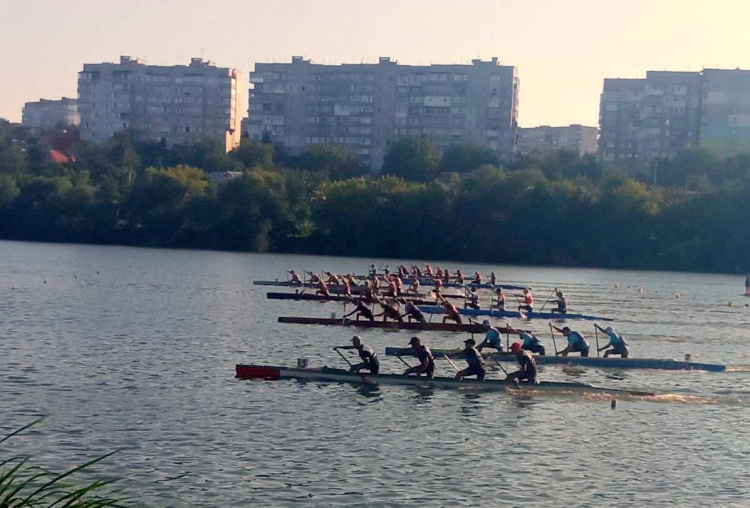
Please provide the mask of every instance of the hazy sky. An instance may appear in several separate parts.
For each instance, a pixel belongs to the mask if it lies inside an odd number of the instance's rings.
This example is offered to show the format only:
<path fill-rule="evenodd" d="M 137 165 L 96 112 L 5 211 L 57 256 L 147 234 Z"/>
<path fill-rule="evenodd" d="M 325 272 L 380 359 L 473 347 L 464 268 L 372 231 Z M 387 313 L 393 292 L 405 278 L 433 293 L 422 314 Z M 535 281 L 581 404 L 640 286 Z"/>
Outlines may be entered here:
<path fill-rule="evenodd" d="M 75 97 L 77 73 L 85 62 L 118 61 L 120 55 L 138 56 L 153 64 L 185 64 L 204 50 L 205 57 L 225 66 L 250 71 L 254 62 L 289 61 L 292 55 L 302 55 L 320 63 L 375 61 L 378 56 L 389 56 L 407 64 L 468 63 L 471 59 L 499 57 L 501 63 L 518 67 L 520 79 L 520 126 L 580 124 L 598 125 L 598 103 L 603 77 L 644 77 L 646 70 L 699 70 L 703 67 L 750 68 L 750 0 L 380 0 L 218 0 L 0 0 L 0 46 L 4 60 L 0 68 L 0 116 L 19 122 L 23 103 L 44 98 Z"/>

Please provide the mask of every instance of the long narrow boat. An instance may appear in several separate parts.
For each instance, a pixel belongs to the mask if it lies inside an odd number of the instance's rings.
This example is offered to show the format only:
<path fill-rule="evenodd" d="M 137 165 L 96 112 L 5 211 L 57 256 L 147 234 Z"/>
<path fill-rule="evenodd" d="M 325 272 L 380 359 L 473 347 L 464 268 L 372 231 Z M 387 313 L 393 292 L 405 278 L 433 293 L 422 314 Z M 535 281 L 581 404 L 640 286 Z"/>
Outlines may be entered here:
<path fill-rule="evenodd" d="M 689 370 L 700 371 L 722 372 L 726 370 L 726 365 L 681 361 L 670 359 L 638 358 L 616 358 L 612 357 L 604 358 L 597 357 L 561 356 L 535 356 L 536 363 L 542 365 L 571 365 L 595 368 L 633 369 Z M 442 358 L 445 354 L 452 358 L 462 358 L 463 354 L 460 349 L 443 350 L 437 349 L 430 349 L 436 358 Z M 411 348 L 386 347 L 385 353 L 389 356 L 409 356 L 413 354 Z M 486 358 L 492 357 L 500 361 L 512 362 L 516 361 L 515 355 L 508 353 L 483 353 Z"/>
<path fill-rule="evenodd" d="M 517 318 L 540 319 L 579 319 L 595 321 L 613 321 L 613 319 L 588 315 L 571 313 L 561 314 L 557 313 L 535 312 L 523 313 L 516 311 L 508 311 L 493 309 L 483 309 L 461 308 L 458 310 L 460 314 L 472 316 L 486 316 L 500 318 Z M 439 306 L 420 306 L 419 308 L 423 313 L 440 314 L 444 313 L 443 307 Z"/>
<path fill-rule="evenodd" d="M 387 322 L 344 319 L 317 318 L 303 317 L 282 317 L 277 318 L 279 323 L 305 324 L 311 324 L 335 326 L 351 326 L 363 328 L 396 329 L 422 331 L 442 331 L 472 333 L 485 333 L 484 325 L 478 324 L 430 323 L 408 322 L 397 322 L 391 321 Z"/>
<path fill-rule="evenodd" d="M 328 297 L 317 295 L 313 293 L 295 293 L 269 292 L 265 295 L 267 299 L 280 300 L 308 301 L 331 302 L 338 302 L 351 301 L 352 299 L 342 295 L 332 295 Z M 416 305 L 434 304 L 436 299 L 429 299 L 425 297 L 418 298 L 413 296 L 403 295 L 399 297 L 411 302 Z M 463 298 L 462 295 L 442 295 L 446 298 Z M 388 299 L 392 297 L 385 296 L 384 299 Z M 376 303 L 375 300 L 366 303 Z"/>
<path fill-rule="evenodd" d="M 522 286 L 499 284 L 498 285 L 486 284 L 473 285 L 468 282 L 464 284 L 451 283 L 442 287 L 461 288 L 468 286 L 482 289 L 495 289 L 501 286 L 505 290 L 520 290 L 525 288 Z M 254 280 L 252 285 L 286 287 L 312 287 L 308 281 L 303 284 L 282 280 Z M 434 286 L 434 280 L 426 279 L 420 283 L 423 286 Z M 363 289 L 363 286 L 352 286 L 351 289 L 354 294 Z M 343 286 L 333 285 L 329 285 L 329 288 L 332 292 L 336 289 L 343 289 Z M 411 279 L 404 279 L 403 283 L 407 286 L 411 284 Z"/>
<path fill-rule="evenodd" d="M 541 382 L 536 384 L 524 383 L 517 385 L 499 380 L 490 380 L 480 381 L 465 379 L 460 381 L 450 377 L 436 377 L 429 380 L 423 377 L 410 377 L 392 374 L 357 374 L 344 370 L 325 367 L 320 369 L 244 364 L 237 364 L 236 369 L 236 377 L 240 379 L 272 380 L 293 379 L 308 381 L 346 383 L 368 385 L 402 385 L 449 389 L 465 389 L 479 391 L 538 392 L 577 393 L 597 394 L 615 397 L 654 397 L 655 393 L 600 387 L 584 383 L 552 382 Z"/>

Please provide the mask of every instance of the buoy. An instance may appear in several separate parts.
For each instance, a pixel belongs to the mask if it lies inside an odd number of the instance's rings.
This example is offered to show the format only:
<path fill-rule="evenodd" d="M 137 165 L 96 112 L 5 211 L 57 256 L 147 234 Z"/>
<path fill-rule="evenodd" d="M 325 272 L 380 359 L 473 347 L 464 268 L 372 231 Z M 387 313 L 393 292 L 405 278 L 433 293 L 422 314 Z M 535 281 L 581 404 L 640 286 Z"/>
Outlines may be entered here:
<path fill-rule="evenodd" d="M 681 297 L 680 293 L 676 293 L 675 296 L 676 299 L 679 299 Z"/>
<path fill-rule="evenodd" d="M 614 286 L 615 288 L 619 288 L 620 286 L 620 284 L 619 283 L 615 283 Z"/>
<path fill-rule="evenodd" d="M 611 402 L 611 409 L 614 410 L 616 409 L 617 405 L 617 401 L 616 399 L 612 399 Z"/>
<path fill-rule="evenodd" d="M 684 355 L 684 361 L 687 362 L 691 362 L 691 353 L 690 355 L 689 353 Z"/>
<path fill-rule="evenodd" d="M 641 293 L 643 293 L 643 288 L 638 288 L 639 295 Z"/>
<path fill-rule="evenodd" d="M 732 307 L 733 306 L 731 301 L 729 301 L 728 303 L 727 301 L 727 306 L 730 307 Z"/>

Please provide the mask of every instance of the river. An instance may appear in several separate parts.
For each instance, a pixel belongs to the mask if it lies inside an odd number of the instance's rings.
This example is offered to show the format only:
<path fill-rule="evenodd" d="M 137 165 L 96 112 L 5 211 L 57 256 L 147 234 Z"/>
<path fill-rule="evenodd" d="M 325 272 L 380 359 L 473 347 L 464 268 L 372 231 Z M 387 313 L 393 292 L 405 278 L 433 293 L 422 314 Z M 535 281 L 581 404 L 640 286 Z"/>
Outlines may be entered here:
<path fill-rule="evenodd" d="M 117 477 L 124 492 L 148 506 L 498 506 L 750 506 L 750 350 L 747 346 L 749 310 L 742 295 L 744 278 L 722 275 L 459 264 L 465 273 L 497 271 L 500 280 L 529 283 L 541 302 L 556 285 L 568 292 L 571 311 L 610 316 L 630 344 L 633 357 L 683 358 L 731 365 L 729 372 L 608 371 L 543 366 L 541 378 L 671 393 L 660 401 L 621 400 L 613 411 L 609 399 L 563 396 L 522 397 L 503 394 L 390 387 L 368 392 L 349 385 L 235 380 L 234 364 L 248 362 L 295 365 L 298 357 L 308 358 L 312 366 L 343 366 L 330 347 L 349 343 L 351 329 L 276 324 L 278 315 L 326 316 L 343 311 L 340 304 L 265 300 L 266 287 L 252 285 L 252 280 L 283 278 L 287 268 L 363 273 L 371 260 L 361 259 L 0 242 L 0 409 L 0 431 L 5 434 L 46 413 L 46 421 L 0 445 L 0 458 L 12 453 L 33 453 L 35 462 L 60 470 L 117 449 L 121 451 L 97 466 L 96 473 Z M 381 353 L 386 345 L 406 345 L 409 333 L 367 331 L 359 334 L 380 352 L 383 372 L 402 372 L 403 364 Z M 431 346 L 458 346 L 463 337 L 444 333 L 422 334 Z M 540 333 L 549 352 L 553 349 L 546 321 L 524 323 Z M 573 323 L 594 344 L 591 322 Z M 450 365 L 438 362 L 439 373 L 451 375 Z"/>

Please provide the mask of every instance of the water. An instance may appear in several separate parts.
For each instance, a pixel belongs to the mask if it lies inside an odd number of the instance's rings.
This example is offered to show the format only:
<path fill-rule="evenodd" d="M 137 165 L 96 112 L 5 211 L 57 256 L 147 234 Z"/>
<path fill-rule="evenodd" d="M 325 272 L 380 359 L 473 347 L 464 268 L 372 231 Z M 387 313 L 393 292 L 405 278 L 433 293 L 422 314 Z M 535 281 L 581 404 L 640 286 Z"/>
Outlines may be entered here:
<path fill-rule="evenodd" d="M 750 439 L 746 422 L 750 417 L 750 350 L 745 343 L 750 309 L 745 307 L 741 277 L 671 273 L 461 265 L 465 273 L 495 269 L 503 280 L 529 282 L 541 302 L 556 285 L 568 291 L 570 310 L 615 317 L 615 326 L 630 342 L 633 356 L 679 358 L 690 352 L 694 361 L 727 363 L 737 367 L 727 374 L 542 368 L 543 380 L 575 381 L 677 394 L 661 402 L 621 401 L 613 411 L 608 399 L 558 396 L 516 397 L 503 393 L 431 392 L 401 386 L 366 392 L 354 386 L 316 383 L 237 381 L 233 376 L 236 362 L 295 364 L 298 357 L 309 357 L 311 366 L 343 364 L 329 348 L 349 342 L 351 329 L 276 324 L 278 315 L 329 316 L 344 309 L 338 304 L 269 301 L 263 296 L 270 288 L 251 285 L 254 279 L 282 278 L 286 268 L 364 272 L 370 261 L 364 259 L 219 253 L 2 242 L 0 246 L 0 345 L 0 431 L 8 432 L 45 413 L 51 417 L 33 430 L 0 445 L 0 452 L 36 453 L 35 461 L 60 470 L 116 449 L 122 450 L 99 467 L 99 473 L 119 477 L 124 490 L 150 506 L 466 506 L 657 506 L 750 506 Z M 363 332 L 363 339 L 381 351 L 387 345 L 406 345 L 409 333 Z M 435 346 L 457 346 L 463 336 L 434 333 L 421 336 Z M 549 352 L 552 348 L 546 321 L 523 324 L 540 332 Z M 400 372 L 404 367 L 392 358 L 381 358 L 383 371 Z M 576 327 L 595 345 L 591 323 L 575 322 Z M 439 361 L 439 372 L 449 376 L 451 367 Z"/>

